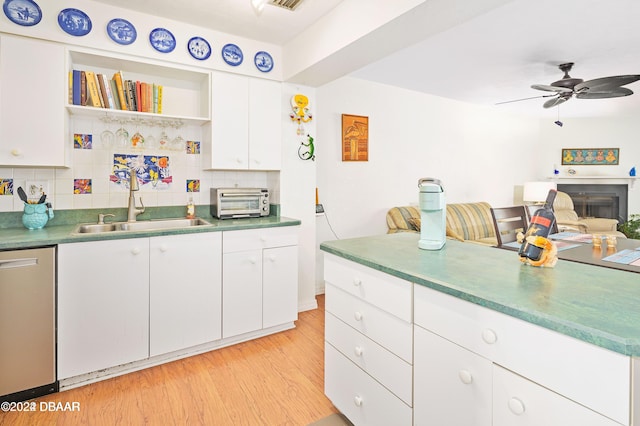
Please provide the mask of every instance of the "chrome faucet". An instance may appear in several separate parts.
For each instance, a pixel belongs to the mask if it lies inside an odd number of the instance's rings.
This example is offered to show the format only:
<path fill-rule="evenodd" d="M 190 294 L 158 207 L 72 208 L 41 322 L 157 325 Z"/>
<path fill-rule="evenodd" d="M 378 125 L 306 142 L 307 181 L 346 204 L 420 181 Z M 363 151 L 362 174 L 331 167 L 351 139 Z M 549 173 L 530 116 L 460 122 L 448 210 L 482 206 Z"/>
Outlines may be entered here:
<path fill-rule="evenodd" d="M 140 196 L 140 203 L 142 206 L 142 208 L 136 208 L 135 203 L 134 192 L 139 190 L 139 186 L 135 169 L 130 169 L 129 174 L 130 174 L 129 185 L 129 194 L 128 207 L 127 222 L 135 222 L 137 215 L 144 213 L 145 209 L 144 204 L 142 203 L 142 199 Z"/>

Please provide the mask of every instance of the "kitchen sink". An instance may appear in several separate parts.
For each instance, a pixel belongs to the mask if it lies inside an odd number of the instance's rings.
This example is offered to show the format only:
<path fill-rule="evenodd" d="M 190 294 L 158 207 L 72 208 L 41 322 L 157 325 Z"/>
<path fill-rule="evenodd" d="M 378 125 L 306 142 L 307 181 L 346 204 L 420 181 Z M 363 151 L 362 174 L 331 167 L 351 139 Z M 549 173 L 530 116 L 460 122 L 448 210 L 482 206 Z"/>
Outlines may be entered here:
<path fill-rule="evenodd" d="M 185 218 L 175 218 L 173 219 L 159 219 L 143 221 L 129 222 L 117 222 L 102 224 L 81 224 L 77 226 L 73 233 L 77 234 L 98 233 L 143 231 L 149 231 L 171 229 L 180 229 L 201 226 L 214 226 L 209 222 L 200 218 L 189 219 Z"/>

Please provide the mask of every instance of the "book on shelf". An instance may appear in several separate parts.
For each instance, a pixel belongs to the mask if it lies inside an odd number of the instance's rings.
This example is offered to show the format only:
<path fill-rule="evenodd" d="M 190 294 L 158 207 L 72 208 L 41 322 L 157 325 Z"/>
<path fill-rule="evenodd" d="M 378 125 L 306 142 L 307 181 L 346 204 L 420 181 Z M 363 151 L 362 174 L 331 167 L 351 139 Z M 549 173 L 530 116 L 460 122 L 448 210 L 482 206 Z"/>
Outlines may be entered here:
<path fill-rule="evenodd" d="M 100 96 L 97 84 L 97 80 L 94 72 L 90 71 L 85 71 L 86 76 L 87 92 L 88 96 L 87 97 L 87 105 L 95 107 L 102 107 Z"/>
<path fill-rule="evenodd" d="M 106 89 L 104 74 L 98 73 L 96 73 L 96 78 L 98 82 L 98 86 L 102 101 L 102 107 L 105 108 L 110 108 L 108 96 Z"/>
<path fill-rule="evenodd" d="M 136 107 L 137 105 L 137 111 L 140 112 L 142 111 L 142 101 L 141 96 L 142 84 L 140 81 L 136 81 L 136 96 L 137 102 Z"/>
<path fill-rule="evenodd" d="M 68 76 L 68 98 L 67 100 L 68 104 L 73 104 L 73 91 L 74 87 L 73 84 L 73 71 L 69 71 Z"/>
<path fill-rule="evenodd" d="M 120 110 L 121 108 L 119 97 L 115 80 L 112 79 L 108 81 L 111 88 L 111 92 L 113 97 L 114 107 L 114 109 L 116 109 Z"/>
<path fill-rule="evenodd" d="M 115 109 L 116 107 L 111 86 L 110 81 L 105 74 L 99 74 L 102 82 L 101 86 L 104 86 L 103 95 L 106 95 L 106 103 L 105 107 L 107 107 L 111 109 Z"/>
<path fill-rule="evenodd" d="M 158 85 L 154 84 L 152 86 L 153 92 L 153 97 L 152 95 L 153 102 L 152 100 L 153 107 L 152 109 L 154 113 L 158 114 Z"/>
<path fill-rule="evenodd" d="M 81 71 L 81 77 L 80 81 L 81 81 L 80 85 L 81 89 L 81 101 L 80 105 L 85 106 L 87 105 L 87 90 L 86 79 L 86 75 L 85 71 Z"/>
<path fill-rule="evenodd" d="M 74 105 L 82 105 L 81 100 L 81 70 L 72 70 L 72 102 L 70 102 Z"/>
<path fill-rule="evenodd" d="M 157 112 L 158 114 L 162 114 L 162 103 L 163 91 L 163 87 L 162 85 L 158 85 L 158 107 Z"/>
<path fill-rule="evenodd" d="M 113 79 L 114 79 L 116 83 L 117 91 L 120 102 L 120 109 L 123 110 L 128 110 L 124 93 L 122 73 L 123 72 L 119 71 L 114 74 Z"/>

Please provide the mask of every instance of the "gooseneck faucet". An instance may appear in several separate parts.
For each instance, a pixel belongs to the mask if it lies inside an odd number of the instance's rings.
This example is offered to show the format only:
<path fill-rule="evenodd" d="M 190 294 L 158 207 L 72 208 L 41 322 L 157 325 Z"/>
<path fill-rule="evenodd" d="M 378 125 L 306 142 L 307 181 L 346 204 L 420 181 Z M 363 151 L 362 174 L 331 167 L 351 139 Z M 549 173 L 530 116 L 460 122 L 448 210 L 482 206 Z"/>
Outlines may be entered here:
<path fill-rule="evenodd" d="M 142 208 L 136 208 L 135 203 L 134 192 L 139 190 L 139 186 L 135 169 L 130 169 L 129 176 L 130 174 L 129 185 L 129 194 L 128 207 L 127 222 L 135 222 L 137 215 L 144 213 L 145 209 L 144 204 L 142 203 L 142 199 L 140 196 L 140 203 L 142 206 Z"/>

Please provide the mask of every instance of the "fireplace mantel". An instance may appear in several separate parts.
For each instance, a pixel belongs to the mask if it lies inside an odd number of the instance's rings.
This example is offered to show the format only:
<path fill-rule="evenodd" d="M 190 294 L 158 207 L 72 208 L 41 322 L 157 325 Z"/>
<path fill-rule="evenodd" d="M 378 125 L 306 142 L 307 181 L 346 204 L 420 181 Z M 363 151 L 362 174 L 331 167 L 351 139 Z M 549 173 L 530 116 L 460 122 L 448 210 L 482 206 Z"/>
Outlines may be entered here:
<path fill-rule="evenodd" d="M 562 183 L 574 183 L 578 184 L 591 183 L 596 184 L 600 183 L 623 184 L 629 184 L 629 189 L 633 189 L 637 180 L 640 179 L 639 177 L 623 176 L 619 176 L 577 175 L 570 176 L 558 176 L 548 177 L 549 180 L 556 181 L 562 181 Z"/>

